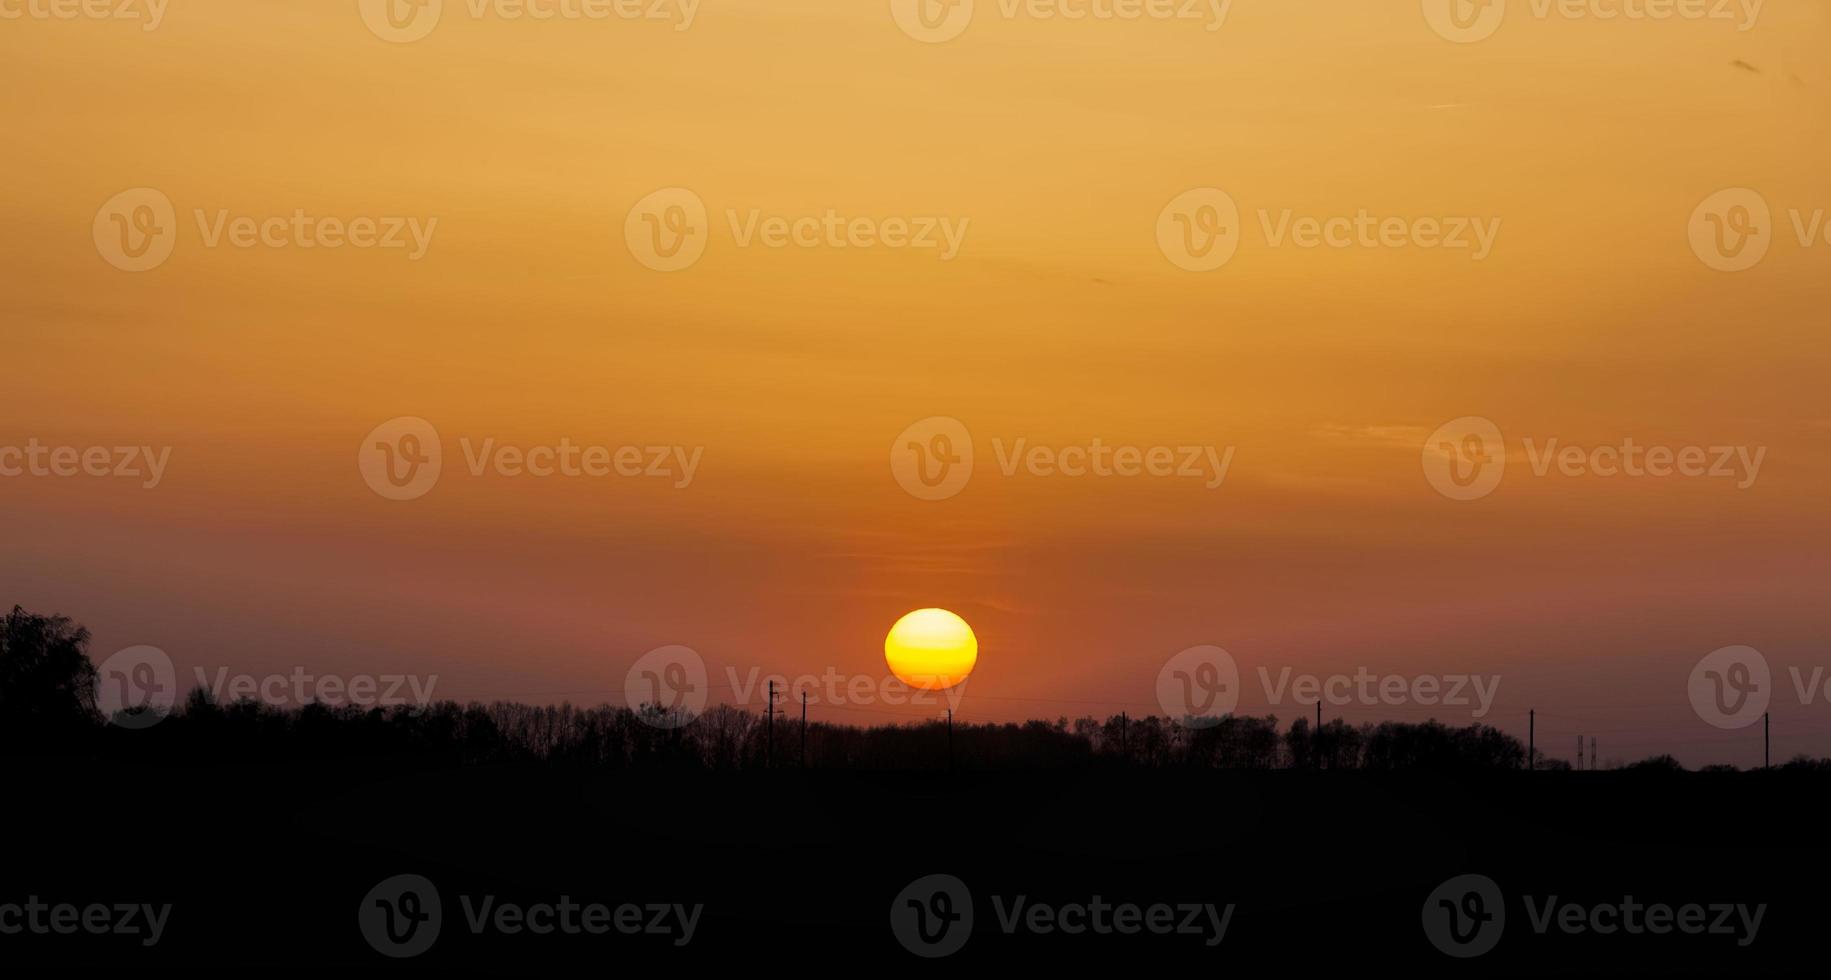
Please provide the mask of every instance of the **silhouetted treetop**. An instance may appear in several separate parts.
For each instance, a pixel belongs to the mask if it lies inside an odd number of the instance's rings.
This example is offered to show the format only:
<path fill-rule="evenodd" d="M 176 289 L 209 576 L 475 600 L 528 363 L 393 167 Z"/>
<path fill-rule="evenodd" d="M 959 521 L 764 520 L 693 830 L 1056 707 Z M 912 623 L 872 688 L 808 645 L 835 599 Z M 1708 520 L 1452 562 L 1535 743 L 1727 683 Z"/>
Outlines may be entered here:
<path fill-rule="evenodd" d="M 101 720 L 96 707 L 96 670 L 86 653 L 91 634 L 65 617 L 36 615 L 16 606 L 0 622 L 0 730 L 4 730 L 10 744 L 19 739 L 57 739 L 90 729 Z"/>

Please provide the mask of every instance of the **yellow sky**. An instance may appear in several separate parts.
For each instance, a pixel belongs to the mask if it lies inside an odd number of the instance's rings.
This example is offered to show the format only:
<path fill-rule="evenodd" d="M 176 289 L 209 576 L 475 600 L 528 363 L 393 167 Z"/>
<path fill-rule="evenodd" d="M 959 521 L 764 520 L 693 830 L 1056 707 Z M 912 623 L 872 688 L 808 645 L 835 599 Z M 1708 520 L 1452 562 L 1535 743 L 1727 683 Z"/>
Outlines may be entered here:
<path fill-rule="evenodd" d="M 1688 664 L 1715 647 L 1748 642 L 1785 664 L 1811 662 L 1824 575 L 1828 244 L 1800 245 L 1782 215 L 1831 208 L 1831 77 L 1822 56 L 1831 21 L 1823 3 L 1768 0 L 1756 24 L 1541 19 L 1521 0 L 1490 40 L 1446 42 L 1410 2 L 1237 0 L 1219 31 L 1193 23 L 1007 18 L 987 0 L 959 38 L 925 45 L 902 33 L 883 2 L 701 3 L 688 30 L 666 22 L 477 19 L 454 0 L 425 40 L 392 45 L 371 34 L 352 3 L 177 0 L 152 32 L 128 22 L 1 20 L 4 325 L 9 357 L 2 443 L 170 445 L 169 474 L 150 492 L 110 479 L 0 478 L 2 597 L 87 621 L 103 647 L 155 643 L 181 663 L 436 671 L 451 694 L 614 690 L 637 653 L 670 642 L 771 672 L 881 672 L 882 632 L 906 610 L 943 605 L 971 620 L 982 645 L 977 683 L 996 695 L 1147 702 L 1162 658 L 1196 642 L 1222 644 L 1247 664 L 1500 671 L 1517 706 L 1646 686 L 1682 706 Z M 1534 477 L 1521 459 L 1494 496 L 1465 504 L 1437 495 L 1420 475 L 1419 446 L 1448 419 L 1492 418 L 1510 441 L 1768 447 L 1759 482 Z M 704 448 L 694 482 L 466 477 L 457 438 Z M 1226 483 L 999 475 L 991 443 L 1086 444 L 1232 447 Z M 208 247 L 195 213 L 285 217 L 297 211 L 438 221 L 423 259 L 388 250 Z M 967 228 L 956 258 L 925 250 L 739 247 L 728 215 L 822 215 L 945 218 Z M 1373 216 L 1499 221 L 1491 255 L 1412 248 L 1270 246 L 1260 215 Z M 445 477 L 428 497 L 395 504 L 368 491 L 354 461 L 364 432 L 408 414 L 432 421 L 448 442 Z M 891 480 L 887 451 L 899 431 L 930 415 L 959 418 L 973 434 L 980 467 L 959 497 L 919 502 Z M 1767 259 L 1741 274 L 1708 269 L 1686 243 L 1695 205 L 1724 187 L 1758 188 L 1781 221 Z M 1160 208 L 1193 187 L 1221 188 L 1240 204 L 1242 245 L 1223 269 L 1193 274 L 1170 263 L 1153 238 Z M 646 269 L 624 245 L 625 217 L 645 194 L 688 187 L 707 205 L 712 236 L 701 261 L 674 274 Z M 144 186 L 174 202 L 180 236 L 168 263 L 133 275 L 102 261 L 91 229 L 103 201 Z M 981 716 L 1081 714 L 1073 705 L 980 704 Z"/>

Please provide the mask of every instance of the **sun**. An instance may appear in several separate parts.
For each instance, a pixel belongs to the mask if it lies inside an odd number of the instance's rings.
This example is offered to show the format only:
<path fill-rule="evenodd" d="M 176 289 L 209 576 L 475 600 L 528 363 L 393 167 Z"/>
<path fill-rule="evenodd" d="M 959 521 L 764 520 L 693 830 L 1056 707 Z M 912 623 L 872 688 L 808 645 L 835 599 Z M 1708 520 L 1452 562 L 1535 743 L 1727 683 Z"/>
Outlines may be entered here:
<path fill-rule="evenodd" d="M 944 609 L 926 608 L 907 613 L 894 624 L 884 642 L 885 658 L 890 669 L 897 678 L 913 689 L 936 691 L 948 689 L 965 682 L 977 662 L 978 642 L 971 628 L 960 616 Z"/>

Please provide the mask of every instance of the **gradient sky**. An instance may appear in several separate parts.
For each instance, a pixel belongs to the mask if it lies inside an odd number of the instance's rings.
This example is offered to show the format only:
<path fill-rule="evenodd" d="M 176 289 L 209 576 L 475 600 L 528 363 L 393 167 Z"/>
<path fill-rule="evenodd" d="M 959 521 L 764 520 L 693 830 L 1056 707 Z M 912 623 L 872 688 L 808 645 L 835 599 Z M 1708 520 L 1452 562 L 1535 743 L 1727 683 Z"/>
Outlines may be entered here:
<path fill-rule="evenodd" d="M 1439 39 L 1411 2 L 1239 0 L 1219 32 L 1188 23 L 1004 20 L 988 0 L 959 39 L 923 45 L 900 33 L 884 2 L 703 2 L 689 31 L 659 23 L 472 20 L 457 0 L 425 41 L 389 45 L 368 32 L 352 3 L 181 0 L 155 32 L 115 22 L 0 21 L 3 328 L 9 357 L 0 444 L 172 446 L 165 481 L 0 478 L 0 599 L 89 624 L 97 659 L 130 644 L 156 644 L 189 669 L 437 674 L 440 695 L 613 702 L 635 657 L 665 643 L 697 648 L 714 670 L 882 675 L 882 635 L 907 610 L 945 606 L 973 623 L 982 651 L 962 718 L 993 719 L 1151 711 L 1159 665 L 1182 647 L 1218 643 L 1247 669 L 1501 674 L 1495 723 L 1518 733 L 1536 706 L 1540 748 L 1565 756 L 1575 734 L 1597 734 L 1605 757 L 1759 761 L 1759 736 L 1704 726 L 1685 700 L 1690 666 L 1716 647 L 1751 644 L 1776 667 L 1831 665 L 1826 648 L 1831 246 L 1801 247 L 1784 227 L 1763 264 L 1732 276 L 1705 267 L 1686 244 L 1691 209 L 1722 187 L 1757 187 L 1776 208 L 1831 209 L 1831 14 L 1821 2 L 1770 0 L 1753 31 L 1719 23 L 1536 20 L 1518 0 L 1498 35 L 1466 46 Z M 1539 442 L 1768 447 L 1759 481 L 1536 477 L 1518 460 L 1493 496 L 1459 503 L 1432 491 L 1419 466 L 1426 434 L 1469 414 Z M 705 449 L 695 482 L 465 477 L 458 436 L 514 443 L 677 444 Z M 780 214 L 943 215 L 971 220 L 962 254 L 732 246 L 725 208 Z M 430 253 L 204 248 L 195 210 L 438 218 Z M 1491 257 L 1425 250 L 1271 248 L 1258 238 L 1258 208 L 1312 215 L 1479 216 L 1504 222 Z M 1232 446 L 1227 482 L 999 476 L 990 441 L 1081 444 Z M 446 476 L 426 498 L 400 503 L 370 493 L 355 465 L 364 433 L 404 414 L 430 419 L 446 439 Z M 932 415 L 958 417 L 974 435 L 980 467 L 959 497 L 919 502 L 891 479 L 887 448 L 906 425 Z M 714 243 L 690 270 L 651 272 L 624 248 L 624 217 L 651 190 L 690 187 L 713 209 Z M 1247 241 L 1224 269 L 1190 274 L 1159 253 L 1152 229 L 1166 201 L 1209 185 L 1241 203 Z M 142 185 L 170 196 L 184 231 L 167 265 L 128 275 L 99 258 L 90 227 L 104 200 Z M 1774 752 L 1831 754 L 1831 727 L 1777 675 Z M 1466 712 L 1351 707 L 1330 715 L 1468 720 Z M 895 720 L 882 709 L 828 714 L 836 722 Z"/>

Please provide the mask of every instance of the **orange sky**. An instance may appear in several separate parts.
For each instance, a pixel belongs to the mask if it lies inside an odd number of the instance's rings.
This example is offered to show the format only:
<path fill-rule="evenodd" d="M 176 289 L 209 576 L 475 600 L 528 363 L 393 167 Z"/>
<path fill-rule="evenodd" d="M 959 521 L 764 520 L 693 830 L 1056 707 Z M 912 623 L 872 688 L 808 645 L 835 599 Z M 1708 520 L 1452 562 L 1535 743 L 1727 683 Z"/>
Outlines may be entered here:
<path fill-rule="evenodd" d="M 1163 659 L 1194 643 L 1226 646 L 1248 670 L 1500 673 L 1499 724 L 1533 706 L 1584 720 L 1540 729 L 1544 748 L 1600 728 L 1604 752 L 1745 758 L 1686 706 L 1686 672 L 1713 648 L 1748 643 L 1782 665 L 1823 665 L 1831 399 L 1825 395 L 1831 244 L 1800 245 L 1783 214 L 1831 209 L 1831 89 L 1824 4 L 1768 0 L 1757 24 L 1540 19 L 1520 0 L 1492 39 L 1459 45 L 1436 36 L 1414 2 L 1235 0 L 1225 24 L 1009 18 L 983 0 L 965 34 L 935 45 L 906 37 L 882 2 L 699 3 L 691 23 L 478 19 L 453 0 L 428 38 L 394 45 L 371 34 L 352 3 L 178 0 L 155 31 L 127 22 L 0 20 L 5 196 L 0 301 L 9 358 L 0 444 L 171 446 L 158 488 L 116 479 L 1 477 L 0 599 L 73 616 L 96 630 L 96 653 L 153 643 L 189 669 L 436 672 L 441 694 L 612 700 L 635 656 L 666 643 L 695 647 L 717 671 L 882 673 L 882 634 L 904 611 L 941 605 L 969 619 L 982 647 L 965 718 L 1149 711 Z M 704 450 L 690 486 L 640 479 L 537 479 L 463 474 L 459 437 L 513 444 L 679 445 Z M 1767 448 L 1758 481 L 1534 476 L 1519 441 Z M 992 444 L 1088 445 L 1231 447 L 1226 481 L 1001 476 Z M 194 214 L 285 215 L 437 219 L 423 259 L 392 250 L 209 247 Z M 728 214 L 941 217 L 966 224 L 960 251 L 738 246 Z M 1259 213 L 1472 218 L 1501 222 L 1492 252 L 1268 244 Z M 1419 468 L 1425 436 L 1462 415 L 1493 419 L 1518 457 L 1494 495 L 1463 503 L 1434 492 Z M 354 458 L 365 433 L 398 415 L 429 419 L 446 439 L 445 475 L 425 498 L 394 503 L 369 492 Z M 1697 202 L 1725 187 L 1756 187 L 1777 212 L 1772 252 L 1753 270 L 1723 274 L 1693 256 L 1685 229 Z M 933 415 L 962 420 L 979 455 L 972 482 L 950 500 L 914 500 L 892 480 L 887 449 L 905 426 Z M 1221 187 L 1240 204 L 1242 245 L 1224 268 L 1195 274 L 1168 262 L 1153 236 L 1164 203 L 1193 187 Z M 636 201 L 664 187 L 689 187 L 709 208 L 710 244 L 690 269 L 656 273 L 630 255 L 623 228 Z M 143 186 L 174 201 L 179 231 L 172 258 L 151 272 L 122 273 L 99 256 L 92 228 L 104 201 Z M 1776 751 L 1831 754 L 1831 734 L 1790 694 L 1776 697 Z M 1355 719 L 1425 714 L 1348 708 Z"/>

